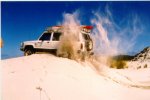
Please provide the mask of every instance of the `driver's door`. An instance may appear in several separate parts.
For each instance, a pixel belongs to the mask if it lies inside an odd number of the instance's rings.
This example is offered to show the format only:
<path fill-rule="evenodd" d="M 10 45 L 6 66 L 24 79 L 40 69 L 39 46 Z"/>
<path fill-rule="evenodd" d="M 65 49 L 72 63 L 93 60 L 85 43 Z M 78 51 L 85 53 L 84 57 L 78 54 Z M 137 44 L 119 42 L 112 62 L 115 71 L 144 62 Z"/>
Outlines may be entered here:
<path fill-rule="evenodd" d="M 44 49 L 49 49 L 50 48 L 50 44 L 51 34 L 53 33 L 44 33 L 39 39 L 38 43 L 34 45 L 37 47 L 35 48 Z"/>

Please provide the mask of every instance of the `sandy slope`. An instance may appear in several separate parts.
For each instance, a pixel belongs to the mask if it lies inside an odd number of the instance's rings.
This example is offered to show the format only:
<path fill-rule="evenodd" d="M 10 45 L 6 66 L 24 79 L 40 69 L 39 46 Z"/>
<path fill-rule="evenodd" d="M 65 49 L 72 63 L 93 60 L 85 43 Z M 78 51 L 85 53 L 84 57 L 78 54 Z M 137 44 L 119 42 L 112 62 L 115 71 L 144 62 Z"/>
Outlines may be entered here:
<path fill-rule="evenodd" d="M 143 85 L 149 85 L 150 81 L 150 75 L 147 73 L 150 73 L 150 68 L 144 69 L 141 72 L 129 69 L 125 70 L 117 70 L 107 69 L 103 70 L 101 75 L 94 71 L 92 66 L 87 63 L 78 63 L 75 61 L 64 58 L 58 58 L 54 56 L 46 54 L 37 54 L 30 56 L 4 60 L 1 61 L 2 67 L 2 99 L 5 100 L 150 100 L 150 89 L 147 89 L 131 87 L 131 84 L 140 84 L 141 79 L 147 79 L 142 81 L 147 83 Z M 137 74 L 140 77 L 136 77 Z M 147 74 L 142 75 L 146 72 Z M 128 85 L 121 84 L 123 83 Z"/>

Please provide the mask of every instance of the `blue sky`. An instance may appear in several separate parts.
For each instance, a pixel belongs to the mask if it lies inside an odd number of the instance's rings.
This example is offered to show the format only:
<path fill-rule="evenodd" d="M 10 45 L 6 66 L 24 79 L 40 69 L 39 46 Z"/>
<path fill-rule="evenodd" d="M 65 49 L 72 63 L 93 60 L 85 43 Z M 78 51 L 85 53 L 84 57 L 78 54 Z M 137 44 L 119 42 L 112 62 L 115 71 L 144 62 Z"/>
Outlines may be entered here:
<path fill-rule="evenodd" d="M 85 25 L 90 23 L 91 25 L 90 20 L 93 16 L 93 11 L 98 11 L 105 14 L 105 9 L 108 5 L 110 10 L 113 15 L 113 20 L 118 26 L 125 27 L 119 23 L 123 20 L 128 21 L 131 17 L 129 16 L 136 15 L 140 20 L 140 24 L 142 24 L 142 31 L 140 35 L 135 39 L 136 42 L 133 50 L 128 52 L 138 52 L 144 48 L 145 47 L 150 46 L 150 2 L 133 2 L 129 1 L 123 2 L 118 2 L 106 1 L 108 2 L 103 1 L 99 2 L 98 1 L 92 2 L 75 2 L 71 1 L 61 2 L 52 1 L 50 2 L 1 2 L 1 35 L 3 39 L 4 43 L 4 47 L 2 49 L 2 54 L 1 52 L 2 59 L 21 56 L 24 54 L 20 50 L 20 43 L 24 41 L 37 39 L 39 37 L 46 27 L 56 25 L 63 20 L 63 14 L 66 13 L 72 13 L 77 10 L 81 11 L 80 12 L 81 23 Z M 123 33 L 127 35 L 129 34 L 127 33 Z"/>

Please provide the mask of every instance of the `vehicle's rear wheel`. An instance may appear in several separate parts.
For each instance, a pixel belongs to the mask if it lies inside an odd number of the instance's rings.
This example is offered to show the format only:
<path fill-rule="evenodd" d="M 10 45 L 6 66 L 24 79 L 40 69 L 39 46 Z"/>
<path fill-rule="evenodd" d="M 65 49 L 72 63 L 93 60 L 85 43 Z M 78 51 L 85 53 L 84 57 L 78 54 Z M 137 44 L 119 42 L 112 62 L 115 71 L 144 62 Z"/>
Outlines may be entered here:
<path fill-rule="evenodd" d="M 80 55 L 80 60 L 85 61 L 86 53 L 85 52 L 81 52 Z"/>
<path fill-rule="evenodd" d="M 34 54 L 34 52 L 33 48 L 27 48 L 24 52 L 24 56 L 28 56 Z"/>
<path fill-rule="evenodd" d="M 75 57 L 74 52 L 75 51 L 69 50 L 63 50 L 65 51 L 61 51 L 61 54 L 58 50 L 56 54 L 58 57 L 62 57 L 71 59 L 75 59 L 74 55 Z"/>
<path fill-rule="evenodd" d="M 76 54 L 75 49 L 72 44 L 73 43 L 67 42 L 63 42 L 57 50 L 56 56 L 57 55 L 58 57 L 62 57 L 72 59 L 76 59 Z"/>

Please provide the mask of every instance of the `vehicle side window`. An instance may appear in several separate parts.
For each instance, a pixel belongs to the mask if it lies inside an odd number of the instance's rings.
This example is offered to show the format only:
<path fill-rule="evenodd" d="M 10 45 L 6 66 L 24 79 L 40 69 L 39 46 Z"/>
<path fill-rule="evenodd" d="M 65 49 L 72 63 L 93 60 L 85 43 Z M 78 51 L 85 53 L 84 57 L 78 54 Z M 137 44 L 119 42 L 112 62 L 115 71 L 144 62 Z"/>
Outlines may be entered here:
<path fill-rule="evenodd" d="M 59 39 L 61 35 L 61 33 L 57 32 L 56 31 L 53 35 L 53 36 L 52 40 L 55 41 L 59 41 Z"/>
<path fill-rule="evenodd" d="M 40 38 L 39 40 L 43 40 L 41 41 L 48 40 L 49 41 L 51 37 L 51 33 L 44 33 Z"/>

